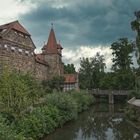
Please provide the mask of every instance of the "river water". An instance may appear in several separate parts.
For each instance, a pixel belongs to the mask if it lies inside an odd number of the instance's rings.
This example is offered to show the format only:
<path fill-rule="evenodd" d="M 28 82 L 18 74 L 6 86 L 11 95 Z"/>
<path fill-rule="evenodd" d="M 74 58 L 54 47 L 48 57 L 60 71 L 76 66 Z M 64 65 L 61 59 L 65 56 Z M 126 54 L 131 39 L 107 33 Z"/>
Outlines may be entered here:
<path fill-rule="evenodd" d="M 42 140 L 140 140 L 140 132 L 137 130 L 129 123 L 124 119 L 123 108 L 124 110 L 124 105 L 117 104 L 115 105 L 101 104 L 97 104 L 92 106 L 91 107 L 89 110 L 84 112 L 80 114 L 79 115 L 77 119 L 69 122 L 64 125 L 63 127 L 58 129 L 53 133 L 49 135 L 45 138 Z"/>

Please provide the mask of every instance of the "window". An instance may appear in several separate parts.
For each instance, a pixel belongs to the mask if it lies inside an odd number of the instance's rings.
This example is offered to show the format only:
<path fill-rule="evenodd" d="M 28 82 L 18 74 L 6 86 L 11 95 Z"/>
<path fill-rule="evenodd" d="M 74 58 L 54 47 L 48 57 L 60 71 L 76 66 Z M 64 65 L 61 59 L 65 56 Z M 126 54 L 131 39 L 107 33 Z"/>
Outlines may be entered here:
<path fill-rule="evenodd" d="M 16 30 L 14 33 L 17 35 L 17 34 Z"/>
<path fill-rule="evenodd" d="M 11 47 L 11 50 L 15 51 L 17 49 L 15 47 Z"/>
<path fill-rule="evenodd" d="M 8 47 L 6 43 L 4 46 L 4 48 L 6 48 L 7 50 Z"/>
<path fill-rule="evenodd" d="M 29 54 L 29 51 L 25 51 L 26 54 Z"/>
<path fill-rule="evenodd" d="M 22 53 L 22 49 L 18 49 L 19 52 Z"/>

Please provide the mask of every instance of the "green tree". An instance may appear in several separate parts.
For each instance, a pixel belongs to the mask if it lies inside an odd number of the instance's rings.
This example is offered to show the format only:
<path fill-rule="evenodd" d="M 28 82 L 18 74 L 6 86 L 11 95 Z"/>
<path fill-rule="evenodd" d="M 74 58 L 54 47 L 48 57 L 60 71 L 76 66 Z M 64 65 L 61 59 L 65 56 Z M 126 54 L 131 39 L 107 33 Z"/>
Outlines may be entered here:
<path fill-rule="evenodd" d="M 136 55 L 138 64 L 140 65 L 140 11 L 137 11 L 134 13 L 136 18 L 135 20 L 131 22 L 131 27 L 134 32 L 135 30 L 137 34 L 136 37 L 136 46 L 135 44 L 136 51 Z"/>
<path fill-rule="evenodd" d="M 88 58 L 82 58 L 80 63 L 79 76 L 79 80 L 80 88 L 86 89 L 86 88 L 90 89 L 95 88 L 99 88 L 99 83 L 101 78 L 104 74 L 104 71 L 106 64 L 104 63 L 105 59 L 104 61 L 104 56 L 99 54 L 98 52 L 95 56 L 96 57 Z"/>
<path fill-rule="evenodd" d="M 33 77 L 31 75 L 27 73 L 28 74 L 23 75 L 21 74 L 20 76 L 24 83 L 28 88 L 28 93 L 29 91 L 28 97 L 32 103 L 33 106 L 37 101 L 38 103 L 39 98 L 43 96 L 45 93 L 45 89 L 44 91 L 43 87 L 39 81 L 38 81 Z"/>
<path fill-rule="evenodd" d="M 67 74 L 72 74 L 76 73 L 75 69 L 74 64 L 66 64 L 68 65 L 64 65 L 64 73 Z"/>
<path fill-rule="evenodd" d="M 111 47 L 113 57 L 112 62 L 113 62 L 112 69 L 113 71 L 114 69 L 114 73 L 112 78 L 113 84 L 113 89 L 133 89 L 134 85 L 134 76 L 131 66 L 133 64 L 132 59 L 132 53 L 134 49 L 133 46 L 134 46 L 132 42 L 129 42 L 127 38 L 122 38 L 112 44 Z"/>
<path fill-rule="evenodd" d="M 80 61 L 79 77 L 79 84 L 80 88 L 85 89 L 91 89 L 93 84 L 92 78 L 93 76 L 92 75 L 93 73 L 92 68 L 93 70 L 91 62 L 89 58 L 82 58 Z"/>
<path fill-rule="evenodd" d="M 129 42 L 127 38 L 122 38 L 112 44 L 111 47 L 113 57 L 114 56 L 112 60 L 113 63 L 112 68 L 114 71 L 121 70 L 129 70 L 131 65 L 132 64 L 133 64 L 132 60 L 133 44 L 132 42 Z"/>

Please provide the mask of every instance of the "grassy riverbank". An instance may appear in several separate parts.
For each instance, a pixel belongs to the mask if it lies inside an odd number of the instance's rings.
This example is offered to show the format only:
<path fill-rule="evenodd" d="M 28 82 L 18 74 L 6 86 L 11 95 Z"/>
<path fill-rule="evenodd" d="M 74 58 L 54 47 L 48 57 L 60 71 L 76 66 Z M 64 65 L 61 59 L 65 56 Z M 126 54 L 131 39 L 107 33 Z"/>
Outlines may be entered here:
<path fill-rule="evenodd" d="M 41 104 L 37 107 L 33 108 L 34 109 L 30 112 L 26 113 L 21 117 L 11 122 L 5 117 L 1 115 L 0 124 L 0 139 L 3 140 L 14 140 L 35 139 L 40 138 L 52 132 L 57 128 L 60 127 L 66 122 L 76 118 L 79 112 L 88 109 L 88 108 L 94 101 L 93 97 L 83 92 L 72 92 L 70 93 L 55 93 L 46 95 L 43 104 Z"/>

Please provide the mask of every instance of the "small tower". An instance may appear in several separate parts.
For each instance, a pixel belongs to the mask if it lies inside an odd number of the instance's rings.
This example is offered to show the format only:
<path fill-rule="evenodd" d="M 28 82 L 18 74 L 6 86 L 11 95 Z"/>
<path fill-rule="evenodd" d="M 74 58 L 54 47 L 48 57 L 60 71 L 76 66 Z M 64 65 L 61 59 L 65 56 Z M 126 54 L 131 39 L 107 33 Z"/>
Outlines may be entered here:
<path fill-rule="evenodd" d="M 62 56 L 62 49 L 63 49 L 60 43 L 60 40 L 59 43 L 57 45 L 57 49 L 60 55 Z"/>
<path fill-rule="evenodd" d="M 53 24 L 52 23 L 52 27 L 50 31 L 49 37 L 47 42 L 48 43 L 44 45 L 42 49 L 42 54 L 44 55 L 45 61 L 47 61 L 49 65 L 49 77 L 52 78 L 54 76 L 60 75 L 59 76 L 63 74 L 63 70 L 62 55 L 62 49 L 63 49 L 61 45 L 59 44 L 61 43 L 57 44 L 57 43 L 54 30 L 53 28 Z"/>

